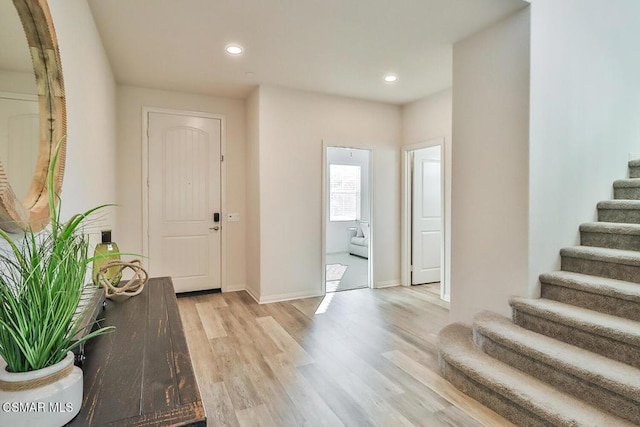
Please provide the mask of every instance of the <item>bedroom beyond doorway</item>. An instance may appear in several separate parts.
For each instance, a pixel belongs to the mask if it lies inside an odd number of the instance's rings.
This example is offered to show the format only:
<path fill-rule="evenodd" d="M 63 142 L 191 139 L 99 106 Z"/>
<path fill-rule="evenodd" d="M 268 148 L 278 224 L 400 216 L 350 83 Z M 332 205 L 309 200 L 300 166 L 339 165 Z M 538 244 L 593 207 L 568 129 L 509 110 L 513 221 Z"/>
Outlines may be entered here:
<path fill-rule="evenodd" d="M 326 150 L 325 213 L 325 293 L 370 287 L 371 279 L 371 244 L 372 240 L 371 213 L 371 151 L 367 149 L 336 147 L 328 146 Z"/>

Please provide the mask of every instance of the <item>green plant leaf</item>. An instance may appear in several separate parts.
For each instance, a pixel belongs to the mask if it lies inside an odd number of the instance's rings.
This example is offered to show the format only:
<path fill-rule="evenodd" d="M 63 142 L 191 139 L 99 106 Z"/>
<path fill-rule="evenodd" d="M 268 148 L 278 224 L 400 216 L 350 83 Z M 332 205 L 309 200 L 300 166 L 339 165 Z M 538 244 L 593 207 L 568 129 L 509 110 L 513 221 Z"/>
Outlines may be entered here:
<path fill-rule="evenodd" d="M 59 154 L 63 139 L 55 147 L 47 176 L 47 191 L 49 203 L 50 226 L 38 234 L 28 229 L 20 241 L 0 229 L 0 238 L 9 244 L 8 251 L 0 251 L 0 355 L 6 362 L 10 371 L 19 372 L 41 369 L 61 361 L 69 350 L 89 339 L 112 330 L 114 328 L 100 328 L 88 334 L 79 341 L 74 342 L 73 338 L 81 328 L 82 316 L 74 316 L 81 297 L 88 265 L 94 259 L 88 256 L 88 238 L 80 232 L 83 222 L 97 211 L 111 205 L 101 205 L 75 215 L 63 223 L 60 218 L 61 204 L 55 192 L 54 179 Z"/>

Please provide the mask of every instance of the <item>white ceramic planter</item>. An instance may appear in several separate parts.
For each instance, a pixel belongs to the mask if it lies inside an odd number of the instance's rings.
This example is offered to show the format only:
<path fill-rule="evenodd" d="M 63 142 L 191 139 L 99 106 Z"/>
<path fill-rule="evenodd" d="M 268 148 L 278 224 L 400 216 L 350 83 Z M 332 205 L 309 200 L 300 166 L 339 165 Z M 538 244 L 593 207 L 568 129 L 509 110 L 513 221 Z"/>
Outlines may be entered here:
<path fill-rule="evenodd" d="M 83 391 L 83 374 L 80 368 L 74 366 L 69 374 L 53 383 L 33 389 L 16 391 L 8 391 L 0 390 L 0 426 L 57 427 L 62 426 L 68 422 L 79 412 L 82 401 Z M 68 352 L 67 356 L 62 361 L 55 365 L 35 371 L 20 373 L 12 373 L 5 371 L 6 363 L 0 357 L 0 380 L 7 382 L 14 383 L 42 378 L 64 369 L 73 364 L 74 356 L 72 352 Z"/>

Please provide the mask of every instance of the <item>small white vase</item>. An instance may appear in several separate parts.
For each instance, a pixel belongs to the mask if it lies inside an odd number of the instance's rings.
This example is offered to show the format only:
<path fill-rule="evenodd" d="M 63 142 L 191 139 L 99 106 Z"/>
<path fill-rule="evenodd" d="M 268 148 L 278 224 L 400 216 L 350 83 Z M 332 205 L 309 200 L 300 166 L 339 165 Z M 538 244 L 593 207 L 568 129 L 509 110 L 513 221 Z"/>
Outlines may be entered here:
<path fill-rule="evenodd" d="M 0 390 L 0 426 L 57 427 L 62 426 L 71 420 L 79 411 L 82 403 L 83 391 L 83 374 L 80 368 L 73 366 L 71 372 L 64 377 L 50 384 L 28 390 L 12 391 Z M 73 364 L 74 356 L 72 352 L 68 352 L 66 357 L 59 363 L 39 370 L 19 373 L 11 373 L 6 370 L 6 362 L 0 358 L 0 380 L 13 383 L 21 382 L 46 377 L 62 370 Z"/>

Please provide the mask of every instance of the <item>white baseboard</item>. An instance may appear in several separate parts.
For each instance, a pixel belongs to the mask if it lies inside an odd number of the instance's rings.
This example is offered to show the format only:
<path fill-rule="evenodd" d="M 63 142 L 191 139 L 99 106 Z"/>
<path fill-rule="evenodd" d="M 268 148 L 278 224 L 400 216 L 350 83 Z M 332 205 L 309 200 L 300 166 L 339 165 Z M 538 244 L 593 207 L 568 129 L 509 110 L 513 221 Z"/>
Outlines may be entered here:
<path fill-rule="evenodd" d="M 319 289 L 318 291 L 304 291 L 287 293 L 270 295 L 264 296 L 260 296 L 259 301 L 260 304 L 272 303 L 277 302 L 281 302 L 290 300 L 306 298 L 322 296 Z"/>
<path fill-rule="evenodd" d="M 231 284 L 233 285 L 228 285 L 223 288 L 223 292 L 235 292 L 245 290 L 247 288 L 245 284 Z"/>
<path fill-rule="evenodd" d="M 396 279 L 396 280 L 377 282 L 375 283 L 373 288 L 376 289 L 388 288 L 391 287 L 400 286 L 400 280 Z"/>
<path fill-rule="evenodd" d="M 245 289 L 245 290 L 258 304 L 260 303 L 259 296 L 255 294 L 255 291 L 249 287 L 247 286 Z"/>

